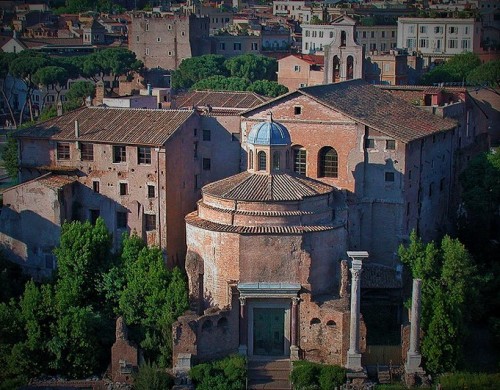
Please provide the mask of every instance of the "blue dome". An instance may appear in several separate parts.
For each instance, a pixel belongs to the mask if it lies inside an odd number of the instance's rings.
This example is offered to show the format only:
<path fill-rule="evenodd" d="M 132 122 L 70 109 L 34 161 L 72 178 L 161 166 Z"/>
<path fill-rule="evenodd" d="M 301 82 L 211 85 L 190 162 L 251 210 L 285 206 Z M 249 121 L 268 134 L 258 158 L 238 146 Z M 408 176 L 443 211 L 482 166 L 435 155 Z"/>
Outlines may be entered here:
<path fill-rule="evenodd" d="M 285 126 L 279 123 L 272 121 L 272 117 L 271 119 L 265 122 L 259 123 L 254 125 L 251 130 L 248 136 L 247 142 L 251 144 L 258 145 L 291 145 L 291 138 L 289 133 Z"/>

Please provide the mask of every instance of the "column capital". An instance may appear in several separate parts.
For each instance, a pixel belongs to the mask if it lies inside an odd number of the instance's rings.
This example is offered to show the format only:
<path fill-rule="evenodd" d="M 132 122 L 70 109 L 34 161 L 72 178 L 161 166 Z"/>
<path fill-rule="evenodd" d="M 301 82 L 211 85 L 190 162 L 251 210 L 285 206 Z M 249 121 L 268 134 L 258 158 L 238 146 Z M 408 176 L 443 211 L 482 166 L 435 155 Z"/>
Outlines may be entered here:
<path fill-rule="evenodd" d="M 293 297 L 291 298 L 292 304 L 293 305 L 295 306 L 298 305 L 301 300 L 300 297 Z"/>
<path fill-rule="evenodd" d="M 248 298 L 244 297 L 239 297 L 240 305 L 243 306 L 246 304 L 246 299 Z"/>

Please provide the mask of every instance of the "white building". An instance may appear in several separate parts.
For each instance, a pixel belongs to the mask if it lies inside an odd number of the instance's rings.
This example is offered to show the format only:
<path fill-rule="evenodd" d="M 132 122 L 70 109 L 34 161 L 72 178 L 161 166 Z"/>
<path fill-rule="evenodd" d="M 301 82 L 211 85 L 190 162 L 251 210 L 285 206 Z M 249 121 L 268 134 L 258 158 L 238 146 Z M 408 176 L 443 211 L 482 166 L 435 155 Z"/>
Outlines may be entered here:
<path fill-rule="evenodd" d="M 420 52 L 423 56 L 427 65 L 437 59 L 445 59 L 454 55 L 466 52 L 480 52 L 481 28 L 481 23 L 474 20 L 476 19 L 428 18 L 399 18 L 398 23 L 397 42 L 398 48 L 402 48 L 406 49 L 410 52 Z"/>

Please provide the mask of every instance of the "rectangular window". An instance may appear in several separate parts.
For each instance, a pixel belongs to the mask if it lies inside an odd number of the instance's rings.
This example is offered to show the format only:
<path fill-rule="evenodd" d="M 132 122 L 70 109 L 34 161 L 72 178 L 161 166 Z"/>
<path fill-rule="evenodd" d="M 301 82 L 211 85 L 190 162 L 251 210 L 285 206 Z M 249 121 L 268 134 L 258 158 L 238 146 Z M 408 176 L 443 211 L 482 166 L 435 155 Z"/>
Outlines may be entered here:
<path fill-rule="evenodd" d="M 375 140 L 371 138 L 366 138 L 365 141 L 365 147 L 366 149 L 370 149 L 375 148 Z"/>
<path fill-rule="evenodd" d="M 371 31 L 371 38 L 375 38 L 375 32 L 373 31 Z"/>
<path fill-rule="evenodd" d="M 294 68 L 295 73 L 296 72 L 300 72 L 301 68 L 300 65 L 295 65 Z"/>
<path fill-rule="evenodd" d="M 394 172 L 385 172 L 385 181 L 388 182 L 394 182 L 395 178 L 395 176 Z"/>
<path fill-rule="evenodd" d="M 456 34 L 458 31 L 457 27 L 452 27 L 454 26 L 450 27 L 449 28 L 449 33 L 454 34 Z"/>
<path fill-rule="evenodd" d="M 96 180 L 95 179 L 92 183 L 93 187 L 93 191 L 96 193 L 99 193 L 100 191 L 100 182 Z"/>
<path fill-rule="evenodd" d="M 448 44 L 448 48 L 453 49 L 458 48 L 458 40 L 456 39 L 449 39 Z"/>
<path fill-rule="evenodd" d="M 210 170 L 211 168 L 211 159 L 209 158 L 203 158 L 202 161 L 203 170 Z"/>
<path fill-rule="evenodd" d="M 470 41 L 467 39 L 463 39 L 462 42 L 462 49 L 469 49 L 470 47 Z"/>
<path fill-rule="evenodd" d="M 195 174 L 194 177 L 194 188 L 195 190 L 199 189 L 200 185 L 199 179 L 199 175 L 197 174 Z"/>
<path fill-rule="evenodd" d="M 207 129 L 204 129 L 203 132 L 203 141 L 211 141 L 211 130 Z"/>
<path fill-rule="evenodd" d="M 221 50 L 225 50 L 226 48 L 225 49 L 225 44 L 224 42 L 220 42 L 219 45 L 219 49 Z"/>
<path fill-rule="evenodd" d="M 150 52 L 149 48 L 147 48 L 145 49 L 145 53 L 147 56 L 151 53 Z"/>
<path fill-rule="evenodd" d="M 441 26 L 438 26 L 434 27 L 434 33 L 437 34 L 442 34 L 443 32 L 443 27 Z"/>
<path fill-rule="evenodd" d="M 149 198 L 155 198 L 156 196 L 155 190 L 155 186 L 153 185 L 147 185 L 148 197 Z"/>
<path fill-rule="evenodd" d="M 236 51 L 241 51 L 241 43 L 234 43 L 233 46 L 233 50 Z"/>
<path fill-rule="evenodd" d="M 127 216 L 128 218 L 127 212 L 117 212 L 116 215 L 116 225 L 118 229 L 123 229 L 127 227 Z"/>
<path fill-rule="evenodd" d="M 294 106 L 294 114 L 297 115 L 301 115 L 302 111 L 302 107 L 300 106 Z"/>
<path fill-rule="evenodd" d="M 364 38 L 368 37 L 367 36 L 367 35 L 366 31 L 363 31 L 362 36 Z"/>
<path fill-rule="evenodd" d="M 120 195 L 127 195 L 128 193 L 128 183 L 120 182 L 119 185 L 119 189 Z"/>
<path fill-rule="evenodd" d="M 416 45 L 416 39 L 414 38 L 408 38 L 407 41 L 407 48 L 410 49 L 414 49 Z"/>
<path fill-rule="evenodd" d="M 70 144 L 68 143 L 64 143 L 58 142 L 57 145 L 57 159 L 60 160 L 70 160 Z"/>
<path fill-rule="evenodd" d="M 137 148 L 138 158 L 138 164 L 151 164 L 151 147 L 139 147 Z"/>
<path fill-rule="evenodd" d="M 381 33 L 381 37 L 384 38 L 385 38 L 385 31 L 382 31 Z"/>
<path fill-rule="evenodd" d="M 126 148 L 127 147 L 119 145 L 121 146 L 113 146 L 113 163 L 117 163 L 126 162 Z"/>
<path fill-rule="evenodd" d="M 395 38 L 395 36 L 396 32 L 394 31 L 391 32 L 391 37 L 394 38 Z"/>
<path fill-rule="evenodd" d="M 81 160 L 84 161 L 93 161 L 94 159 L 93 143 L 81 143 Z"/>
<path fill-rule="evenodd" d="M 395 140 L 386 140 L 386 149 L 389 150 L 395 150 Z"/>
<path fill-rule="evenodd" d="M 194 154 L 193 157 L 196 158 L 198 157 L 198 142 L 194 142 L 193 144 L 194 150 L 193 149 Z"/>
<path fill-rule="evenodd" d="M 258 51 L 258 43 L 254 43 L 256 42 L 252 43 L 251 44 L 251 50 L 256 51 Z"/>
<path fill-rule="evenodd" d="M 100 210 L 96 209 L 90 209 L 89 212 L 90 222 L 93 224 L 95 224 L 97 219 L 100 215 Z"/>
<path fill-rule="evenodd" d="M 427 48 L 428 46 L 428 39 L 424 38 L 426 39 L 420 39 L 419 42 L 419 46 L 422 48 Z"/>
<path fill-rule="evenodd" d="M 146 214 L 144 215 L 145 223 L 145 230 L 148 231 L 156 230 L 156 215 L 152 214 Z"/>
<path fill-rule="evenodd" d="M 427 27 L 425 26 L 420 26 L 420 33 L 425 33 L 423 34 L 427 33 Z"/>

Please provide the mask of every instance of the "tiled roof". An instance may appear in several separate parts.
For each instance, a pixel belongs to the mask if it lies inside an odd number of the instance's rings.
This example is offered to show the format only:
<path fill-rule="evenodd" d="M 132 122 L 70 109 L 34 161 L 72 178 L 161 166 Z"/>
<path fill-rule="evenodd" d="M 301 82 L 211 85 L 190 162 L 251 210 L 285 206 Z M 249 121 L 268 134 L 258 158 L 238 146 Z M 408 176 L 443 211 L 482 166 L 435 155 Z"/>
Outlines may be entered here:
<path fill-rule="evenodd" d="M 291 56 L 295 57 L 304 61 L 312 65 L 318 65 L 323 66 L 324 64 L 324 56 L 314 55 L 293 54 L 292 54 Z"/>
<path fill-rule="evenodd" d="M 68 113 L 62 116 L 53 118 L 29 128 L 16 133 L 17 137 L 40 138 L 48 138 L 56 140 L 75 141 L 75 121 L 78 121 L 80 135 L 78 140 L 83 141 L 128 144 L 153 145 L 163 145 L 167 140 L 194 112 L 190 110 L 171 110 L 127 109 L 92 107 L 86 107 Z"/>
<path fill-rule="evenodd" d="M 317 225 L 295 226 L 238 226 L 221 224 L 199 218 L 196 211 L 187 215 L 185 218 L 186 223 L 190 225 L 213 231 L 232 233 L 245 234 L 300 234 L 310 232 L 328 231 L 337 228 L 333 225 Z"/>
<path fill-rule="evenodd" d="M 65 175 L 56 175 L 50 174 L 39 179 L 39 182 L 43 185 L 52 189 L 57 189 L 62 188 L 67 185 L 71 184 L 77 180 L 76 177 L 69 176 Z"/>
<path fill-rule="evenodd" d="M 29 48 L 32 48 L 48 46 L 79 46 L 84 44 L 82 38 L 39 38 L 41 39 L 33 38 L 31 39 L 23 38 L 18 39 L 25 45 Z"/>
<path fill-rule="evenodd" d="M 197 107 L 201 106 L 205 107 L 209 106 L 216 108 L 248 109 L 256 106 L 266 101 L 264 97 L 252 92 L 240 92 L 218 91 L 194 91 L 181 94 L 175 98 L 175 106 L 179 108 L 186 107 Z"/>
<path fill-rule="evenodd" d="M 314 86 L 299 89 L 299 92 L 366 125 L 403 142 L 408 142 L 437 132 L 449 130 L 456 126 L 456 122 L 448 119 L 444 119 L 420 109 L 382 90 L 367 83 L 360 79 L 331 84 Z"/>
<path fill-rule="evenodd" d="M 333 187 L 307 177 L 293 174 L 283 173 L 269 175 L 265 174 L 251 173 L 246 171 L 230 177 L 204 186 L 202 190 L 203 194 L 229 199 L 248 201 L 292 201 L 301 200 L 306 197 L 314 196 L 327 193 L 332 191 Z"/>

